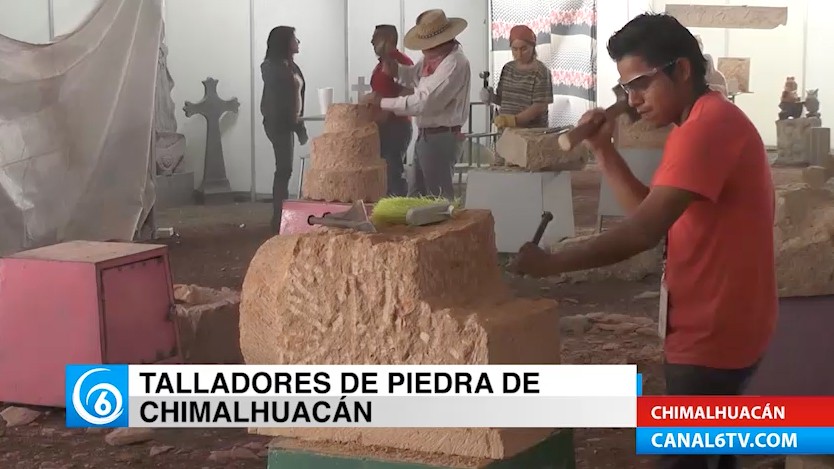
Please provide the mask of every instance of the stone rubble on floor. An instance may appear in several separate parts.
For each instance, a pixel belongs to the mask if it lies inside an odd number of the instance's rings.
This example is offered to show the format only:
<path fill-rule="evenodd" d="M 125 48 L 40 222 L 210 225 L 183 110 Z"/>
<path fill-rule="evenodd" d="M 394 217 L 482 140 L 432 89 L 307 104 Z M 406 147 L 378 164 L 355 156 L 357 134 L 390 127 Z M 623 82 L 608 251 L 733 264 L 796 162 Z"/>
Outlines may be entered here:
<path fill-rule="evenodd" d="M 235 447 L 229 450 L 212 451 L 208 458 L 211 461 L 219 463 L 226 463 L 235 460 L 249 460 L 260 459 L 260 456 L 251 450 L 245 447 Z"/>
<path fill-rule="evenodd" d="M 27 425 L 33 422 L 42 415 L 42 412 L 24 407 L 10 406 L 0 412 L 0 419 L 4 420 L 6 425 L 5 426 L 9 428 L 19 426 Z"/>
<path fill-rule="evenodd" d="M 165 445 L 161 446 L 153 446 L 150 448 L 149 455 L 151 457 L 166 453 L 174 449 L 174 447 L 172 446 L 168 446 Z"/>
<path fill-rule="evenodd" d="M 154 432 L 149 428 L 117 428 L 105 436 L 105 442 L 111 446 L 123 446 L 146 442 L 152 440 Z"/>

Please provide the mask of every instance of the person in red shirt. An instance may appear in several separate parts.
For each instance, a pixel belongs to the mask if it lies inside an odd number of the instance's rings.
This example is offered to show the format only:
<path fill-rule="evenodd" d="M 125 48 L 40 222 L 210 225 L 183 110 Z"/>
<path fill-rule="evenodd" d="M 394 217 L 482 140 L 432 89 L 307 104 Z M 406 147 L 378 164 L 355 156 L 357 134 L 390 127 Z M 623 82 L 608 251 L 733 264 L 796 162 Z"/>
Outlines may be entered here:
<path fill-rule="evenodd" d="M 705 76 L 707 63 L 694 36 L 673 17 L 663 14 L 643 14 L 633 19 L 609 39 L 608 50 L 620 73 L 620 84 L 643 119 L 659 127 L 674 124 L 650 188 L 634 176 L 612 142 L 613 125 L 599 109 L 588 112 L 579 122 L 597 122 L 600 130 L 585 142 L 593 153 L 619 201 L 629 215 L 620 225 L 573 247 L 547 254 L 532 243 L 523 246 L 511 267 L 517 273 L 544 276 L 614 264 L 667 241 L 662 292 L 661 317 L 667 311 L 664 346 L 666 390 L 669 395 L 741 395 L 771 340 L 777 316 L 778 300 L 774 260 L 773 224 L 775 207 L 774 186 L 763 141 L 748 117 L 720 93 L 709 89 Z M 735 456 L 662 456 L 659 461 L 659 468 L 740 468 Z"/>
<path fill-rule="evenodd" d="M 387 111 L 379 124 L 381 153 L 387 164 L 388 180 L 388 196 L 407 196 L 408 188 L 404 175 L 404 165 L 406 161 L 406 153 L 413 135 L 413 129 L 411 119 L 407 116 L 398 116 Z M 398 31 L 394 25 L 377 25 L 374 31 L 371 42 L 377 57 L 387 54 L 390 58 L 403 65 L 413 65 L 413 61 L 397 49 L 398 39 Z M 374 93 L 382 98 L 389 98 L 401 96 L 410 92 L 392 77 L 384 73 L 381 58 L 371 75 L 371 88 Z"/>

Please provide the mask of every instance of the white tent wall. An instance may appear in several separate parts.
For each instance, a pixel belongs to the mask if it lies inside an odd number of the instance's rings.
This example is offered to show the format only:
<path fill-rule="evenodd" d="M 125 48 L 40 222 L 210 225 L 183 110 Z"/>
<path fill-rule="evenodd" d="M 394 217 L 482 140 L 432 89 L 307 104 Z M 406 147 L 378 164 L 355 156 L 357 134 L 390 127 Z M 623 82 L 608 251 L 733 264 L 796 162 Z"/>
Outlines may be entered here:
<path fill-rule="evenodd" d="M 830 0 L 807 0 L 805 38 L 803 54 L 805 58 L 802 73 L 803 80 L 800 84 L 800 92 L 810 89 L 818 89 L 823 125 L 831 126 L 831 117 L 834 113 L 834 62 L 831 58 L 832 43 L 834 45 L 834 28 L 831 21 L 834 16 L 834 3 Z M 774 111 L 777 105 L 777 101 L 783 83 L 780 83 L 780 88 L 769 92 L 772 99 L 771 115 L 775 116 Z M 791 13 L 789 9 L 789 18 Z"/>
<path fill-rule="evenodd" d="M 607 43 L 610 36 L 620 29 L 629 21 L 636 16 L 651 10 L 651 0 L 596 0 L 597 8 L 597 39 L 596 43 L 597 59 L 597 83 L 598 87 L 597 100 L 597 106 L 606 107 L 615 103 L 615 96 L 610 90 L 615 86 L 619 77 L 615 63 L 610 58 L 607 51 Z"/>
<path fill-rule="evenodd" d="M 0 0 L 0 34 L 25 42 L 36 43 L 46 43 L 49 39 L 49 13 L 48 0 Z"/>
<path fill-rule="evenodd" d="M 251 2 L 220 0 L 166 0 L 166 40 L 169 50 L 168 65 L 175 83 L 173 98 L 176 104 L 179 131 L 186 136 L 187 148 L 185 167 L 195 172 L 195 184 L 202 179 L 206 124 L 201 116 L 186 118 L 182 109 L 185 100 L 198 101 L 203 97 L 202 80 L 210 76 L 219 80 L 218 93 L 223 99 L 238 98 L 241 105 L 237 115 L 226 115 L 221 125 L 227 172 L 233 191 L 250 193 L 254 182 L 258 194 L 270 195 L 275 161 L 272 148 L 263 131 L 259 107 L 263 85 L 260 76 L 260 64 L 265 53 L 266 39 L 271 28 L 278 25 L 294 25 L 302 42 L 298 61 L 307 79 L 306 115 L 318 114 L 317 88 L 334 87 L 337 102 L 356 95 L 349 90 L 361 75 L 368 82 L 375 62 L 369 42 L 373 27 L 382 23 L 394 24 L 403 32 L 411 26 L 420 12 L 439 5 L 435 0 L 305 0 L 302 4 L 294 0 L 255 0 Z M 26 41 L 40 43 L 49 41 L 50 0 L 0 0 L 0 33 Z M 459 0 L 451 5 L 442 5 L 448 14 L 465 17 L 470 24 L 462 39 L 472 65 L 473 81 L 472 99 L 476 100 L 480 81 L 478 73 L 489 68 L 487 34 L 488 0 Z M 56 35 L 66 34 L 78 26 L 96 6 L 99 0 L 52 0 L 53 26 Z M 485 115 L 476 108 L 474 131 L 484 131 Z M 300 168 L 296 157 L 296 167 L 290 185 L 293 194 L 297 185 Z M 321 123 L 312 122 L 307 125 L 311 137 L 321 132 Z M 297 156 L 309 153 L 309 145 L 295 148 Z"/>
<path fill-rule="evenodd" d="M 834 66 L 827 58 L 826 44 L 830 44 L 834 34 L 829 19 L 834 8 L 829 0 L 758 0 L 751 2 L 744 0 L 696 0 L 676 1 L 653 0 L 653 11 L 664 12 L 667 3 L 672 4 L 788 7 L 788 23 L 770 30 L 707 28 L 690 28 L 693 33 L 701 36 L 705 51 L 715 57 L 747 57 L 751 59 L 751 73 L 750 86 L 752 93 L 736 96 L 736 103 L 753 121 L 767 146 L 776 146 L 776 125 L 779 99 L 787 76 L 794 76 L 799 86 L 799 93 L 803 98 L 806 89 L 820 88 L 820 99 L 824 104 L 826 95 L 834 99 L 834 89 L 824 90 L 825 78 L 834 76 Z M 821 112 L 825 115 L 824 107 Z"/>
<path fill-rule="evenodd" d="M 187 147 L 184 165 L 195 173 L 195 184 L 199 185 L 202 179 L 207 127 L 204 117 L 197 115 L 186 119 L 183 109 L 185 101 L 198 102 L 204 97 L 203 80 L 211 76 L 219 81 L 217 89 L 219 97 L 226 100 L 236 98 L 241 103 L 237 114 L 227 113 L 221 120 L 221 132 L 227 176 L 233 190 L 248 193 L 251 187 L 252 120 L 250 41 L 250 20 L 248 2 L 241 0 L 166 0 L 166 41 L 169 51 L 168 66 L 175 84 L 171 95 L 176 105 L 178 129 L 186 138 Z"/>
<path fill-rule="evenodd" d="M 333 86 L 337 100 L 344 100 L 359 76 L 369 77 L 374 61 L 368 42 L 373 25 L 381 23 L 396 24 L 402 32 L 412 25 L 419 12 L 439 5 L 435 0 L 306 0 L 302 3 L 292 0 L 239 0 L 166 0 L 166 27 L 170 70 L 176 84 L 173 93 L 179 127 L 187 140 L 186 168 L 194 171 L 196 184 L 201 180 L 206 126 L 201 116 L 186 119 L 181 107 L 186 100 L 199 101 L 203 95 L 202 80 L 210 76 L 218 79 L 221 98 L 237 97 L 241 105 L 238 115 L 227 115 L 222 124 L 227 173 L 234 191 L 249 193 L 254 186 L 259 194 L 270 194 L 274 161 L 272 150 L 262 130 L 258 108 L 262 86 L 259 70 L 269 29 L 282 23 L 295 26 L 302 41 L 299 62 L 308 79 L 306 104 L 308 115 L 318 113 L 317 88 Z M 834 73 L 834 62 L 827 60 L 827 48 L 834 34 L 827 21 L 834 9 L 834 4 L 825 0 L 756 0 L 756 6 L 789 6 L 788 25 L 763 31 L 693 28 L 703 39 L 706 50 L 715 56 L 750 56 L 753 64 L 752 94 L 738 97 L 737 104 L 751 116 L 768 145 L 775 145 L 775 120 L 779 95 L 786 75 L 796 76 L 803 96 L 806 89 L 818 88 L 824 119 L 826 103 L 834 103 L 834 89 L 823 86 Z M 42 43 L 50 40 L 50 29 L 57 36 L 74 30 L 100 0 L 0 0 L 0 34 L 29 42 Z M 666 0 L 597 0 L 598 10 L 597 47 L 599 106 L 613 103 L 613 96 L 605 90 L 617 80 L 616 68 L 604 50 L 608 37 L 634 16 L 647 10 L 664 11 Z M 480 86 L 479 71 L 490 69 L 488 49 L 489 0 L 458 0 L 441 5 L 450 14 L 466 18 L 471 23 L 461 39 L 472 63 L 474 101 Z M 686 0 L 685 4 L 746 4 L 746 0 Z M 474 120 L 474 131 L 484 131 L 484 116 L 479 111 Z M 309 123 L 311 137 L 320 132 L 320 124 Z M 290 192 L 295 192 L 299 170 L 296 166 Z M 299 147 L 296 154 L 307 154 L 309 148 Z"/>

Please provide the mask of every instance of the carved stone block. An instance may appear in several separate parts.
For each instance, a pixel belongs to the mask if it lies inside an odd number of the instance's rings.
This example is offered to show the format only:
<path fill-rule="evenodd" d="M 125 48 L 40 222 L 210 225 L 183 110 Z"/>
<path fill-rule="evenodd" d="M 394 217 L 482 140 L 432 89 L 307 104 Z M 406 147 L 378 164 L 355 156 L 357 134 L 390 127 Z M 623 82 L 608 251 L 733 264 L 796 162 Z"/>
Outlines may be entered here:
<path fill-rule="evenodd" d="M 820 118 L 797 118 L 795 119 L 786 119 L 776 121 L 777 133 L 777 158 L 775 163 L 788 165 L 805 164 L 809 163 L 807 143 L 808 135 L 812 127 L 820 127 L 821 123 Z"/>
<path fill-rule="evenodd" d="M 583 169 L 589 158 L 587 149 L 581 145 L 568 152 L 562 151 L 558 144 L 559 133 L 545 133 L 545 129 L 520 129 L 510 128 L 505 130 L 496 145 L 496 151 L 498 155 L 510 164 L 525 168 L 531 171 L 573 171 Z"/>
<path fill-rule="evenodd" d="M 667 4 L 665 9 L 666 13 L 676 18 L 683 25 L 687 27 L 721 28 L 732 29 L 773 29 L 780 25 L 787 25 L 788 7 L 725 6 L 716 5 Z"/>
<path fill-rule="evenodd" d="M 750 58 L 724 57 L 719 57 L 717 63 L 717 68 L 720 73 L 723 74 L 728 83 L 733 80 L 734 92 L 745 93 L 750 93 Z"/>

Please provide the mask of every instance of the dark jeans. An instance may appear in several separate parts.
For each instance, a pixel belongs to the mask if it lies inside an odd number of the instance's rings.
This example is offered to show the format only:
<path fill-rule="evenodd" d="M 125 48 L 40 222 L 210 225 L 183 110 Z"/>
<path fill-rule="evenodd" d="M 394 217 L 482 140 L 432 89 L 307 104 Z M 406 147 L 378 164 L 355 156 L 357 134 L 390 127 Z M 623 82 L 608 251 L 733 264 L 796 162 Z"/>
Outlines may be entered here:
<path fill-rule="evenodd" d="M 758 363 L 747 368 L 730 370 L 710 368 L 700 366 L 671 364 L 665 363 L 666 395 L 742 395 L 750 379 L 758 367 Z M 740 469 L 741 465 L 737 457 L 733 455 L 663 455 L 658 459 L 657 469 Z"/>
<path fill-rule="evenodd" d="M 457 134 L 451 132 L 431 133 L 424 133 L 420 132 L 415 143 L 414 170 L 414 182 L 410 192 L 412 196 L 425 196 L 442 197 L 452 201 L 455 197 L 453 179 L 454 166 L 457 162 L 462 149 L 462 143 Z"/>
<path fill-rule="evenodd" d="M 285 132 L 272 132 L 267 129 L 266 133 L 273 147 L 276 165 L 273 182 L 273 214 L 271 222 L 272 229 L 274 233 L 279 233 L 282 214 L 282 204 L 289 197 L 288 188 L 289 182 L 293 171 L 294 149 L 294 141 L 295 135 L 293 131 Z"/>
<path fill-rule="evenodd" d="M 413 132 L 412 122 L 399 119 L 393 119 L 379 126 L 381 155 L 387 164 L 387 192 L 389 196 L 407 196 L 408 188 L 404 175 L 404 163 L 407 150 L 412 138 Z"/>

